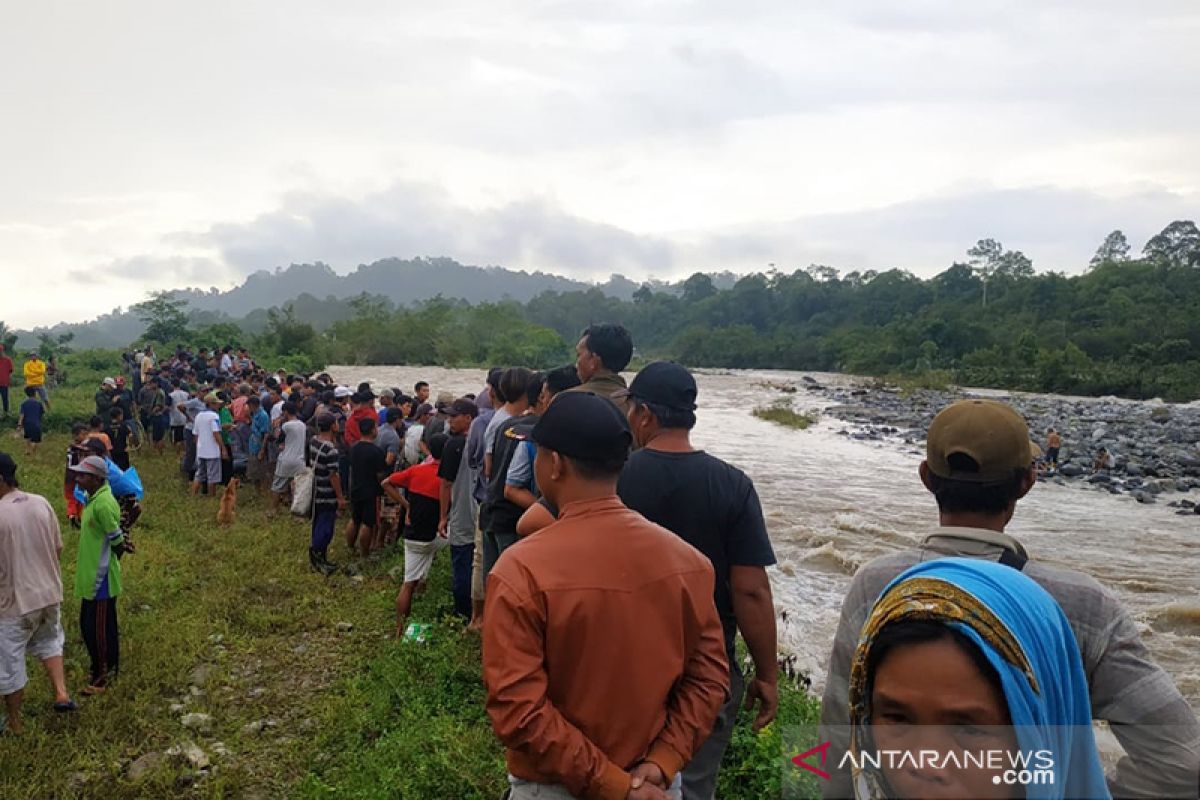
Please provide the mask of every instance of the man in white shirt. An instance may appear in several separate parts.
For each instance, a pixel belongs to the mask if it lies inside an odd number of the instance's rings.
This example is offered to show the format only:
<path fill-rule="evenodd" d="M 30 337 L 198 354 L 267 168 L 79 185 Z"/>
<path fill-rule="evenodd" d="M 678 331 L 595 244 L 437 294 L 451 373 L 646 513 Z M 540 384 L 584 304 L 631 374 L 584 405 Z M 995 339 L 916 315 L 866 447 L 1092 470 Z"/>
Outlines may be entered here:
<path fill-rule="evenodd" d="M 294 402 L 283 403 L 281 432 L 283 439 L 283 448 L 279 456 L 271 489 L 272 494 L 270 514 L 274 515 L 284 496 L 290 493 L 293 478 L 306 467 L 305 448 L 307 436 L 307 427 L 304 422 L 298 419 L 298 410 Z"/>
<path fill-rule="evenodd" d="M 218 411 L 223 403 L 215 393 L 210 393 L 205 399 L 206 410 L 198 414 L 193 423 L 193 434 L 196 444 L 196 469 L 190 493 L 195 496 L 199 491 L 202 482 L 208 487 L 214 487 L 221 482 L 221 460 L 228 457 L 228 450 L 221 436 L 221 426 Z"/>
<path fill-rule="evenodd" d="M 26 652 L 43 661 L 55 696 L 54 711 L 67 712 L 76 710 L 76 705 L 67 692 L 63 664 L 64 633 L 61 623 L 62 584 L 59 566 L 62 541 L 58 520 L 50 504 L 42 497 L 20 491 L 16 476 L 17 466 L 8 454 L 0 453 L 0 691 L 7 713 L 7 731 L 13 735 L 22 731 L 21 708 L 27 681 Z"/>
<path fill-rule="evenodd" d="M 169 395 L 170 424 L 172 441 L 175 446 L 177 454 L 182 451 L 186 441 L 186 427 L 188 420 L 185 407 L 190 397 L 189 393 L 182 388 L 182 382 L 177 378 L 172 380 L 173 389 Z"/>

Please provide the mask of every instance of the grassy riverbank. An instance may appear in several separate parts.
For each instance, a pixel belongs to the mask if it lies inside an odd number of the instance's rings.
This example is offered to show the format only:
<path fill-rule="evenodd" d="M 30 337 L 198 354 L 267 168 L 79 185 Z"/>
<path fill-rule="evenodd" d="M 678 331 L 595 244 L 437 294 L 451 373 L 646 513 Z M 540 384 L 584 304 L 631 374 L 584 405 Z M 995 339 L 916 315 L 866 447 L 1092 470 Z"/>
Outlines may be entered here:
<path fill-rule="evenodd" d="M 0 798 L 258 797 L 357 798 L 494 798 L 505 787 L 502 753 L 483 712 L 478 640 L 451 621 L 448 558 L 439 560 L 425 596 L 417 599 L 413 619 L 437 624 L 426 645 L 399 644 L 390 638 L 397 580 L 390 574 L 403 563 L 398 553 L 362 565 L 361 575 L 320 578 L 307 569 L 307 525 L 285 515 L 268 522 L 263 501 L 243 491 L 236 525 L 226 530 L 215 525 L 216 499 L 188 497 L 171 453 L 159 458 L 145 449 L 133 457 L 147 487 L 144 516 L 135 531 L 138 553 L 124 560 L 126 593 L 121 600 L 122 674 L 106 695 L 80 699 L 82 711 L 66 718 L 50 712 L 46 677 L 33 666 L 26 701 L 26 731 L 21 737 L 0 737 Z M 815 720 L 816 702 L 791 686 L 783 688 L 782 718 L 759 736 L 740 726 L 723 772 L 721 798 L 778 798 L 784 767 L 780 727 Z M 18 458 L 23 489 L 46 496 L 62 515 L 64 433 L 51 434 L 35 458 L 26 459 L 8 421 L 4 424 L 0 447 Z M 88 657 L 78 634 L 78 607 L 68 591 L 64 612 L 68 682 L 73 691 L 84 685 Z M 52 394 L 56 418 L 85 417 L 93 390 L 85 386 Z M 72 587 L 78 534 L 64 525 L 63 578 Z M 169 750 L 195 743 L 212 764 L 204 771 Z M 198 731 L 182 725 L 188 713 L 207 714 L 211 720 Z M 331 556 L 340 561 L 347 556 L 339 537 Z"/>

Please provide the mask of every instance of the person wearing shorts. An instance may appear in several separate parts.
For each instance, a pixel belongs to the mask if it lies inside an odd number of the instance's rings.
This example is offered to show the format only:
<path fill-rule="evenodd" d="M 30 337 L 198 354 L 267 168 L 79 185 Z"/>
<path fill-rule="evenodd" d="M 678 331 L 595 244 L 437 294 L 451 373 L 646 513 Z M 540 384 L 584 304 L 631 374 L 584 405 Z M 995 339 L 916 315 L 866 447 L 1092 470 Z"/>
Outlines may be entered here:
<path fill-rule="evenodd" d="M 191 489 L 192 496 L 198 494 L 201 484 L 206 485 L 206 491 L 214 489 L 220 483 L 222 458 L 227 456 L 228 450 L 221 436 L 221 427 L 217 410 L 221 404 L 220 398 L 214 392 L 205 397 L 206 410 L 198 414 L 193 423 L 193 435 L 196 445 L 195 473 Z"/>
<path fill-rule="evenodd" d="M 408 524 L 404 530 L 405 553 L 405 570 L 404 583 L 396 599 L 397 624 L 396 637 L 402 637 L 407 618 L 411 612 L 412 601 L 417 585 L 427 577 L 437 552 L 449 545 L 448 537 L 439 534 L 441 481 L 438 475 L 440 460 L 448 439 L 445 434 L 436 434 L 420 446 L 430 457 L 427 461 L 389 476 L 382 483 L 383 492 L 406 509 Z M 400 493 L 407 489 L 407 497 Z"/>
<path fill-rule="evenodd" d="M 0 691 L 7 713 L 2 729 L 14 734 L 22 731 L 21 708 L 27 680 L 26 655 L 32 655 L 44 664 L 55 696 L 55 711 L 74 711 L 76 706 L 66 689 L 63 661 L 64 634 L 61 619 L 62 585 L 59 562 L 62 545 L 61 531 L 56 514 L 45 498 L 21 491 L 16 477 L 17 465 L 8 454 L 0 453 Z"/>
<path fill-rule="evenodd" d="M 36 397 L 37 393 L 35 387 L 26 387 L 25 392 L 28 398 L 20 405 L 18 423 L 22 429 L 24 438 L 27 444 L 26 449 L 26 456 L 32 456 L 36 454 L 37 446 L 42 440 L 42 420 L 46 409 Z"/>
<path fill-rule="evenodd" d="M 298 408 L 290 401 L 284 404 L 282 415 L 281 435 L 283 439 L 283 449 L 277 462 L 271 487 L 271 513 L 275 512 L 286 495 L 290 494 L 293 478 L 306 468 L 305 449 L 307 441 L 307 426 L 298 419 Z"/>
<path fill-rule="evenodd" d="M 379 499 L 381 492 L 380 480 L 388 473 L 388 467 L 384 451 L 374 444 L 376 421 L 374 416 L 364 416 L 356 420 L 350 419 L 347 424 L 358 424 L 360 439 L 351 447 L 349 459 L 350 469 L 350 489 L 351 521 L 347 531 L 347 543 L 351 550 L 357 545 L 361 554 L 365 558 L 382 547 L 379 531 Z"/>

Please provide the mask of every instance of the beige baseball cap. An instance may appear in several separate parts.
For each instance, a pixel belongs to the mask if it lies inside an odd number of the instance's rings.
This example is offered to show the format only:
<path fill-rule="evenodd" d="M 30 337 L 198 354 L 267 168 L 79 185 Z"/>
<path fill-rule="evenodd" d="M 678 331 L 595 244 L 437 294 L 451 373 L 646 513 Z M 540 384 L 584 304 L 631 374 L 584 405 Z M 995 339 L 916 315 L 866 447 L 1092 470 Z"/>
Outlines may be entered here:
<path fill-rule="evenodd" d="M 1004 403 L 988 400 L 972 399 L 957 402 L 942 410 L 934 419 L 928 431 L 926 460 L 930 470 L 941 478 L 981 483 L 999 483 L 1013 479 L 1014 473 L 1029 469 L 1034 459 L 1027 423 L 1013 408 Z M 977 469 L 968 470 L 952 468 L 950 460 L 955 455 L 966 455 L 977 465 Z"/>

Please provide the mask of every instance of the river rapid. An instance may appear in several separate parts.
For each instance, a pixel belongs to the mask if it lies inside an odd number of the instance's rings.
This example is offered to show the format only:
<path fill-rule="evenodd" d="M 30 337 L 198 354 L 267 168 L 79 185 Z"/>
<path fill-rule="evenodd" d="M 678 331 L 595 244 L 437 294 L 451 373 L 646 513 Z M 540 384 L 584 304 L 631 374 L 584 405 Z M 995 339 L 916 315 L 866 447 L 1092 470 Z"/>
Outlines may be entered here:
<path fill-rule="evenodd" d="M 701 371 L 697 375 L 700 402 L 694 445 L 742 468 L 755 481 L 779 563 L 771 572 L 783 649 L 795 653 L 797 669 L 808 675 L 819 691 L 842 600 L 856 567 L 878 555 L 916 545 L 937 521 L 936 505 L 917 477 L 922 448 L 895 442 L 860 441 L 838 433 L 850 427 L 827 416 L 805 431 L 788 429 L 752 416 L 752 410 L 781 396 L 771 385 L 799 385 L 804 374 L 833 386 L 851 379 L 817 373 L 792 373 L 783 371 Z M 1032 557 L 1051 564 L 1087 571 L 1117 593 L 1137 619 L 1146 645 L 1173 678 L 1194 708 L 1200 708 L 1200 516 L 1177 516 L 1167 505 L 1141 506 L 1131 498 L 1041 482 L 1020 505 L 1008 532 L 1024 542 Z M 339 382 L 349 385 L 368 380 L 376 390 L 392 385 L 408 392 L 418 379 L 429 382 L 436 392 L 478 393 L 484 382 L 484 371 L 425 367 L 334 367 L 328 371 Z M 821 409 L 829 400 L 803 392 L 793 395 L 796 409 Z"/>

